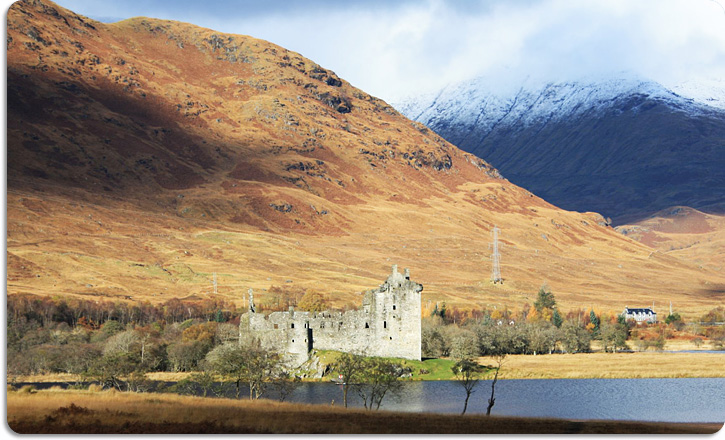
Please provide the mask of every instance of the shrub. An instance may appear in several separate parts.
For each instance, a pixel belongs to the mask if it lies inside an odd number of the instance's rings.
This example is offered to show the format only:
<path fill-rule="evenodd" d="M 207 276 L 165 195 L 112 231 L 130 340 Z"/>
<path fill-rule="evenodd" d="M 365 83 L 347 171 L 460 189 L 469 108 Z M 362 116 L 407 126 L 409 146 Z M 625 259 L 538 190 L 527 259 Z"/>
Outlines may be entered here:
<path fill-rule="evenodd" d="M 29 394 L 36 393 L 37 391 L 36 387 L 32 385 L 24 385 L 17 391 L 20 393 Z"/>

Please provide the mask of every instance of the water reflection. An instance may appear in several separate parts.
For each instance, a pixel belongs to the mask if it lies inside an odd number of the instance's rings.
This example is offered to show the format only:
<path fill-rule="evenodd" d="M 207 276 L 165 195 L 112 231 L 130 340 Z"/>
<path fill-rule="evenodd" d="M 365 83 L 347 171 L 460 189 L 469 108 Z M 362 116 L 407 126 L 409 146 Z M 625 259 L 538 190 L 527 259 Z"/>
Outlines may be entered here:
<path fill-rule="evenodd" d="M 496 387 L 496 400 L 492 414 L 497 415 L 575 419 L 599 419 L 712 423 L 725 423 L 725 378 L 692 378 L 688 379 L 548 379 L 526 380 L 498 380 Z M 424 381 L 420 382 L 404 382 L 400 395 L 386 395 L 381 409 L 411 412 L 461 413 L 466 393 L 458 382 L 452 381 Z M 293 402 L 343 406 L 343 386 L 329 382 L 303 383 L 286 399 Z M 485 413 L 490 392 L 491 381 L 481 381 L 469 401 L 467 414 Z M 348 404 L 352 407 L 363 407 L 362 399 L 351 389 L 348 395 Z M 38 389 L 68 385 L 56 383 L 34 384 Z M 276 400 L 279 396 L 271 389 L 262 397 Z M 226 397 L 234 397 L 234 390 L 230 388 Z M 242 388 L 241 396 L 248 396 L 248 389 Z"/>
<path fill-rule="evenodd" d="M 496 387 L 496 402 L 491 414 L 516 416 L 585 419 L 639 420 L 681 422 L 725 422 L 725 378 L 697 378 L 693 379 L 572 379 L 532 380 L 500 380 Z M 431 381 L 427 382 L 405 382 L 399 396 L 386 396 L 380 409 L 414 412 L 458 413 L 462 410 L 465 393 L 462 387 L 455 381 Z M 330 383 L 305 383 L 290 397 L 290 401 L 314 403 L 342 405 L 342 386 Z M 467 413 L 485 413 L 490 392 L 490 381 L 481 381 L 471 397 Z M 351 390 L 348 397 L 348 406 L 363 407 L 362 400 Z"/>

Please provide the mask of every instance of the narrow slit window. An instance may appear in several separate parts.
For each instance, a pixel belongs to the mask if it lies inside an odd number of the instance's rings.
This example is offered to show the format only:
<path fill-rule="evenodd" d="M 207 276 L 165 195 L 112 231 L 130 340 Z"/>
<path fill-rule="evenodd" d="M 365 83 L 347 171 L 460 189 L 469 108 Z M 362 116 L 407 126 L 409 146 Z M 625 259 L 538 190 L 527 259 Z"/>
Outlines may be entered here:
<path fill-rule="evenodd" d="M 384 322 L 383 325 L 384 323 L 384 328 L 387 328 L 387 323 L 385 320 Z"/>
<path fill-rule="evenodd" d="M 365 326 L 365 328 L 368 329 L 369 327 L 369 325 L 366 321 Z"/>
<path fill-rule="evenodd" d="M 294 323 L 292 323 L 291 326 L 292 329 L 296 328 L 295 327 Z"/>
<path fill-rule="evenodd" d="M 396 310 L 396 305 L 393 305 L 392 308 L 394 310 Z"/>

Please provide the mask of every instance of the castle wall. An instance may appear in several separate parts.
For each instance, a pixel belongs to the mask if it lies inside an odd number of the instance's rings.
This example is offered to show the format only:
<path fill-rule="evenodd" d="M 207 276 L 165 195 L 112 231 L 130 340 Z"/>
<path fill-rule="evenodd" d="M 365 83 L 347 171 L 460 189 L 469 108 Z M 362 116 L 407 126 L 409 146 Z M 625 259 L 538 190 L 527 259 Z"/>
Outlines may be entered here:
<path fill-rule="evenodd" d="M 304 363 L 311 348 L 357 353 L 369 356 L 394 357 L 421 360 L 421 297 L 422 285 L 409 280 L 408 272 L 401 274 L 397 272 L 397 266 L 393 266 L 392 274 L 379 288 L 366 292 L 361 309 L 344 312 L 316 312 L 297 311 L 275 312 L 266 317 L 253 311 L 253 304 L 250 300 L 250 311 L 240 323 L 240 330 L 260 339 L 263 346 L 285 354 L 296 362 Z"/>

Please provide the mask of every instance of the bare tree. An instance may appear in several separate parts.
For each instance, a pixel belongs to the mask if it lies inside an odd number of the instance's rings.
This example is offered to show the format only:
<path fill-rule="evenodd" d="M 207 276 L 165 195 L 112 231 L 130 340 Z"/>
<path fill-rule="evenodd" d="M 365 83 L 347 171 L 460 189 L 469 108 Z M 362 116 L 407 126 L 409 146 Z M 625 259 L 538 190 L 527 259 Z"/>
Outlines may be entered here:
<path fill-rule="evenodd" d="M 206 365 L 211 371 L 230 379 L 236 385 L 236 398 L 240 397 L 241 384 L 246 383 L 249 387 L 249 396 L 250 400 L 261 398 L 269 381 L 273 379 L 281 367 L 281 359 L 279 355 L 263 349 L 256 343 L 240 346 L 234 343 L 228 343 L 219 346 L 208 353 L 206 359 Z"/>
<path fill-rule="evenodd" d="M 343 403 L 346 408 L 347 406 L 347 397 L 350 385 L 359 381 L 363 373 L 365 366 L 365 358 L 361 355 L 350 353 L 341 353 L 336 362 L 332 364 L 332 369 L 339 374 L 343 384 Z"/>
<path fill-rule="evenodd" d="M 271 385 L 278 393 L 280 401 L 284 401 L 293 393 L 300 383 L 300 379 L 286 371 L 280 369 L 272 379 Z"/>
<path fill-rule="evenodd" d="M 401 389 L 402 384 L 399 380 L 403 368 L 399 364 L 380 358 L 376 357 L 364 360 L 364 367 L 360 383 L 353 385 L 363 400 L 364 406 L 367 410 L 379 409 L 384 398 L 389 393 L 396 393 Z"/>
<path fill-rule="evenodd" d="M 485 369 L 475 361 L 469 358 L 465 358 L 460 360 L 452 366 L 452 370 L 459 382 L 466 392 L 466 397 L 464 403 L 464 407 L 461 415 L 465 414 L 468 405 L 469 399 L 475 388 L 479 384 L 480 375 Z"/>
<path fill-rule="evenodd" d="M 499 376 L 500 370 L 504 363 L 506 357 L 506 353 L 501 353 L 493 356 L 495 363 L 493 367 L 494 372 L 494 376 L 491 387 L 491 396 L 488 401 L 487 416 L 489 416 L 492 408 L 495 402 L 495 386 Z"/>

